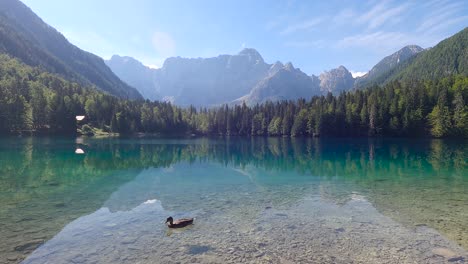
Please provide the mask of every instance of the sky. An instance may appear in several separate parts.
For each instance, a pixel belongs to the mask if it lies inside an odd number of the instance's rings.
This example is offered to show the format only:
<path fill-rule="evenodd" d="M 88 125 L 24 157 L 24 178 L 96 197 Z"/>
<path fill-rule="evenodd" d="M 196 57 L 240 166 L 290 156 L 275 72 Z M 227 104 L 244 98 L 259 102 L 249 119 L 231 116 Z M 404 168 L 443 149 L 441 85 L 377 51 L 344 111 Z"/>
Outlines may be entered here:
<path fill-rule="evenodd" d="M 107 60 L 114 54 L 134 57 L 149 66 L 157 68 L 162 66 L 166 58 L 174 56 L 189 57 L 213 57 L 222 54 L 235 54 L 246 47 L 258 50 L 266 62 L 291 62 L 307 74 L 316 74 L 343 65 L 356 75 L 366 72 L 381 59 L 406 45 L 413 44 L 428 48 L 468 26 L 468 4 L 467 0 L 451 1 L 447 0 L 411 1 L 378 1 L 374 0 L 346 1 L 328 0 L 324 1 L 264 0 L 169 0 L 163 1 L 153 0 L 21 0 L 47 23 L 56 28 L 72 43 Z"/>

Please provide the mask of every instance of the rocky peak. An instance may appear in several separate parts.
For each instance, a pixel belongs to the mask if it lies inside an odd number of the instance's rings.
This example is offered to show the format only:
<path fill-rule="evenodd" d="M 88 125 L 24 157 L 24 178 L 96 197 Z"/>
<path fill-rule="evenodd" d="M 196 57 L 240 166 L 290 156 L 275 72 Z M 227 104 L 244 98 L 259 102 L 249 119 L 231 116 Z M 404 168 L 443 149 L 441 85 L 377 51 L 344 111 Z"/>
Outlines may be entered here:
<path fill-rule="evenodd" d="M 388 57 L 385 58 L 387 64 L 388 62 L 389 66 L 393 66 L 403 61 L 424 50 L 424 49 L 416 45 L 408 45 Z"/>
<path fill-rule="evenodd" d="M 375 78 L 381 74 L 393 68 L 400 63 L 410 58 L 420 52 L 425 50 L 419 46 L 415 45 L 409 45 L 404 47 L 396 52 L 388 56 L 383 59 L 373 67 L 365 77 L 366 78 Z"/>
<path fill-rule="evenodd" d="M 133 58 L 134 57 L 125 56 L 113 55 L 110 60 L 105 63 L 110 64 L 115 63 L 124 64 L 128 64 L 142 66 L 144 65 L 139 61 Z"/>
<path fill-rule="evenodd" d="M 251 62 L 252 61 L 262 63 L 264 63 L 264 61 L 262 57 L 258 51 L 252 48 L 245 48 L 239 52 L 238 55 L 241 56 L 247 56 Z"/>
<path fill-rule="evenodd" d="M 338 92 L 352 88 L 354 84 L 354 79 L 349 71 L 342 65 L 337 68 L 329 71 L 326 71 L 319 76 L 321 90 L 324 92 Z"/>
<path fill-rule="evenodd" d="M 347 69 L 347 68 L 341 65 L 337 68 L 333 69 L 329 71 L 325 71 L 324 73 L 320 74 L 320 79 L 324 79 L 332 77 L 336 78 L 337 77 L 343 78 L 347 78 L 351 77 L 352 79 L 352 75 Z"/>
<path fill-rule="evenodd" d="M 280 62 L 278 61 L 276 62 L 272 65 L 271 66 L 269 70 L 269 73 L 270 75 L 275 73 L 284 67 L 284 65 Z"/>
<path fill-rule="evenodd" d="M 293 71 L 295 69 L 292 63 L 291 62 L 287 62 L 284 66 L 284 69 L 289 71 Z"/>
<path fill-rule="evenodd" d="M 408 45 L 401 49 L 401 51 L 404 51 L 409 52 L 413 54 L 419 53 L 420 52 L 424 50 L 423 48 L 417 45 Z"/>

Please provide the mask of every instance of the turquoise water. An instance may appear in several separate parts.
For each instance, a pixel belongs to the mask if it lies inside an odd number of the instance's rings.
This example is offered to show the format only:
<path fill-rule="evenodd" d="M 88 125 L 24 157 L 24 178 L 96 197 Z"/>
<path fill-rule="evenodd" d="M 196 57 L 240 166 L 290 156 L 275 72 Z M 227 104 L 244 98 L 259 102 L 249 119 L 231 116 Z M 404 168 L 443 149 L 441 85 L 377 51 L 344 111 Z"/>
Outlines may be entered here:
<path fill-rule="evenodd" d="M 178 263 L 351 263 L 439 263 L 447 261 L 460 264 L 467 260 L 468 233 L 468 141 L 384 139 L 289 139 L 283 138 L 175 139 L 100 139 L 2 138 L 0 142 L 0 263 Z M 195 224 L 185 229 L 171 231 L 163 224 L 168 215 L 175 218 L 195 217 Z M 82 149 L 84 154 L 75 154 L 76 149 Z"/>

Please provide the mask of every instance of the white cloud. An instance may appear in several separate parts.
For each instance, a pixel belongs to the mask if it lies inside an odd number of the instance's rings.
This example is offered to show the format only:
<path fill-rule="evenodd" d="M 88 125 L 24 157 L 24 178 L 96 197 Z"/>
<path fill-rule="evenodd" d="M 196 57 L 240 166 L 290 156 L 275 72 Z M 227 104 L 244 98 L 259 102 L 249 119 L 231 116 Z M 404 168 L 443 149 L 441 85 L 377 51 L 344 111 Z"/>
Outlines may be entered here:
<path fill-rule="evenodd" d="M 429 33 L 433 33 L 445 28 L 456 23 L 462 22 L 462 21 L 466 20 L 467 16 L 465 15 L 461 16 L 457 14 L 463 9 L 463 3 L 459 3 L 454 3 L 444 5 L 435 3 L 431 5 L 434 11 L 427 14 L 421 24 L 417 29 L 418 32 Z"/>
<path fill-rule="evenodd" d="M 375 29 L 381 26 L 389 21 L 397 21 L 397 22 L 402 20 L 400 16 L 407 10 L 410 5 L 409 3 L 405 3 L 395 7 L 391 7 L 385 2 L 380 2 L 376 5 L 372 7 L 369 11 L 357 17 L 356 22 L 359 24 L 366 24 L 369 29 Z"/>
<path fill-rule="evenodd" d="M 151 69 L 157 69 L 161 68 L 161 66 L 152 64 L 143 64 L 146 66 Z"/>
<path fill-rule="evenodd" d="M 164 62 L 166 58 L 156 58 L 142 57 L 137 59 L 142 62 L 142 64 L 150 68 L 155 69 L 161 68 L 164 63 Z"/>
<path fill-rule="evenodd" d="M 341 48 L 349 48 L 362 47 L 380 51 L 389 52 L 402 47 L 406 45 L 412 44 L 413 39 L 407 35 L 403 33 L 399 32 L 392 32 L 376 31 L 378 32 L 359 34 L 355 35 L 346 37 L 336 43 L 336 47 Z"/>
<path fill-rule="evenodd" d="M 382 13 L 370 21 L 369 26 L 370 29 L 373 29 L 379 27 L 385 23 L 389 20 L 397 21 L 401 21 L 400 15 L 405 11 L 406 11 L 409 6 L 408 2 L 405 4 L 401 5 L 394 8 L 391 8 Z"/>
<path fill-rule="evenodd" d="M 347 8 L 342 10 L 333 17 L 331 21 L 332 21 L 335 26 L 345 25 L 347 24 L 354 19 L 355 19 L 356 15 L 357 15 L 356 12 L 349 8 Z"/>
<path fill-rule="evenodd" d="M 356 20 L 357 23 L 359 24 L 363 24 L 368 23 L 380 15 L 386 8 L 386 4 L 385 2 L 381 2 L 376 5 L 372 7 L 369 11 L 359 16 Z"/>
<path fill-rule="evenodd" d="M 367 74 L 367 72 L 353 71 L 352 70 L 350 71 L 353 77 L 353 78 L 360 77 L 366 74 Z"/>
<path fill-rule="evenodd" d="M 457 17 L 450 19 L 447 20 L 442 23 L 440 23 L 436 26 L 432 27 L 431 29 L 424 33 L 427 33 L 425 34 L 431 33 L 438 32 L 450 26 L 455 24 L 459 24 L 461 22 L 468 21 L 468 16 L 460 16 L 462 17 Z"/>
<path fill-rule="evenodd" d="M 175 53 L 176 48 L 176 44 L 174 40 L 171 36 L 171 35 L 165 32 L 159 31 L 155 32 L 154 31 L 152 38 L 152 42 L 153 46 L 160 56 L 165 57 L 173 56 Z"/>
<path fill-rule="evenodd" d="M 324 19 L 320 17 L 319 18 L 315 18 L 300 22 L 300 23 L 293 24 L 288 26 L 280 32 L 280 35 L 286 35 L 297 32 L 297 31 L 308 30 L 309 30 L 321 23 Z"/>

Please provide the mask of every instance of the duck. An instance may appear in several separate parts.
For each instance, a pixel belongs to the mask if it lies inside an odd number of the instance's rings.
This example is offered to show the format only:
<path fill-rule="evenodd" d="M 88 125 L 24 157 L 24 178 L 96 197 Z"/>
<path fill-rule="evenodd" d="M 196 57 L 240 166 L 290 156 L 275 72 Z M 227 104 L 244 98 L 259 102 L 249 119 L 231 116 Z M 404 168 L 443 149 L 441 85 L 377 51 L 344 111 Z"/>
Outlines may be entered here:
<path fill-rule="evenodd" d="M 187 226 L 193 224 L 194 218 L 185 218 L 179 219 L 175 221 L 174 220 L 171 216 L 167 218 L 166 223 L 169 228 L 182 228 Z"/>

